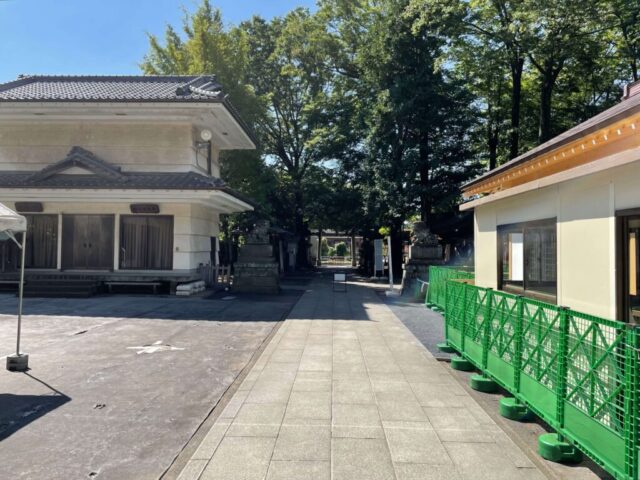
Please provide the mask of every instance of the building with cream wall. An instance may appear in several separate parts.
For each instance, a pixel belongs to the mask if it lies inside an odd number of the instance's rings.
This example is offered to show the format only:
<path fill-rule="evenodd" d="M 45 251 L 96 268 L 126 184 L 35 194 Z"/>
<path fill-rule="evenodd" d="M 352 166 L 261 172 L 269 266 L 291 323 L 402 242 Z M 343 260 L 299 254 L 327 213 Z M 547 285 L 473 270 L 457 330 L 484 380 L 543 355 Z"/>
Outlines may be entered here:
<path fill-rule="evenodd" d="M 476 285 L 522 294 L 606 318 L 636 321 L 640 316 L 638 231 L 640 227 L 640 100 L 639 85 L 631 85 L 620 104 L 471 182 L 464 186 L 465 202 L 460 209 L 474 211 Z"/>
<path fill-rule="evenodd" d="M 215 261 L 215 238 L 219 235 L 219 215 L 252 210 L 251 202 L 224 185 L 220 178 L 219 154 L 221 150 L 256 148 L 253 137 L 236 112 L 214 77 L 36 77 L 22 78 L 0 86 L 0 202 L 28 216 L 47 216 L 46 227 L 55 237 L 55 260 L 50 254 L 44 263 L 32 262 L 30 273 L 56 272 L 94 274 L 106 278 L 129 278 L 185 281 L 196 278 L 199 266 Z M 135 232 L 151 237 L 158 227 L 167 238 L 162 248 L 167 258 L 159 262 L 141 244 L 134 245 L 146 258 L 136 258 L 127 265 L 123 260 L 127 253 L 121 242 L 133 242 Z M 11 252 L 0 252 L 0 274 L 12 275 Z M 66 246 L 74 234 L 78 245 L 89 253 L 79 257 Z M 88 217 L 101 215 L 102 227 Z M 111 249 L 111 259 L 106 259 L 106 249 Z M 143 226 L 145 217 L 155 217 Z M 120 228 L 129 229 L 124 237 Z"/>

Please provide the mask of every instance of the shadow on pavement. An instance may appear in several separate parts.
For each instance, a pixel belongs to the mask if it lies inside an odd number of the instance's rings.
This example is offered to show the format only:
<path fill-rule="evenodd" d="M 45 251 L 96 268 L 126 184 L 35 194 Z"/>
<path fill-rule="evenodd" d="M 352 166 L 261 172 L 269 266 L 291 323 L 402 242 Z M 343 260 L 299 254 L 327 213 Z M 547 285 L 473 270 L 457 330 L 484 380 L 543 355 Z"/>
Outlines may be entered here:
<path fill-rule="evenodd" d="M 26 376 L 46 387 L 52 392 L 50 394 L 36 395 L 17 395 L 5 393 L 0 393 L 0 441 L 4 440 L 22 428 L 37 420 L 45 415 L 70 401 L 71 398 L 34 376 L 28 373 L 22 373 Z"/>

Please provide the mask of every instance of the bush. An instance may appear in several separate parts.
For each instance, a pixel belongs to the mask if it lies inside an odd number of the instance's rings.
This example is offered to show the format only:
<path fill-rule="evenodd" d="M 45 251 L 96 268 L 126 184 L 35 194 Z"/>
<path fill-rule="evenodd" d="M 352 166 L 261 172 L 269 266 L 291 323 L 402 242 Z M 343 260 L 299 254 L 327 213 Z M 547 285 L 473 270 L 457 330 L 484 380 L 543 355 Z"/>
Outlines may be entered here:
<path fill-rule="evenodd" d="M 347 246 L 344 242 L 340 242 L 335 245 L 335 251 L 337 256 L 341 256 L 342 257 L 347 256 L 348 250 Z"/>

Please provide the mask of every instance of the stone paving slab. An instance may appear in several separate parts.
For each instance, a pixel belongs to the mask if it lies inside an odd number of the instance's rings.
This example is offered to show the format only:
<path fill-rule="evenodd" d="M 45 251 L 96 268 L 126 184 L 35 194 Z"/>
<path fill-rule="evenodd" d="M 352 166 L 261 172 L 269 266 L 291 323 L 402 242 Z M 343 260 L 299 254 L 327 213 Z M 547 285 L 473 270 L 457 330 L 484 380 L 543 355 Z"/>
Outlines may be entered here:
<path fill-rule="evenodd" d="M 316 279 L 294 308 L 205 439 L 203 444 L 179 476 L 180 480 L 206 479 L 213 480 L 230 478 L 248 480 L 278 479 L 387 480 L 437 479 L 441 480 L 516 479 L 528 480 L 548 478 L 538 468 L 484 411 L 451 374 L 449 368 L 435 359 L 381 300 L 373 285 L 350 283 L 347 293 L 332 292 L 330 282 Z M 205 452 L 210 458 L 203 464 Z"/>

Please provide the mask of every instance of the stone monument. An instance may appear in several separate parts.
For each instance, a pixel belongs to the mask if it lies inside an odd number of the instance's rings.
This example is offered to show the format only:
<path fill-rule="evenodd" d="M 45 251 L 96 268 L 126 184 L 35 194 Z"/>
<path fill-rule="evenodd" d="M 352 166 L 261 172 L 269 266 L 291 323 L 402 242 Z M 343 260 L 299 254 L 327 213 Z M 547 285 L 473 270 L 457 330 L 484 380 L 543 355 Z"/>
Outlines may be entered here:
<path fill-rule="evenodd" d="M 234 274 L 232 290 L 236 292 L 263 293 L 274 294 L 279 292 L 279 275 L 278 266 L 269 237 L 269 221 L 262 220 L 256 223 L 247 237 L 246 242 L 239 250 L 238 258 L 234 266 Z"/>
<path fill-rule="evenodd" d="M 414 222 L 412 229 L 411 242 L 409 249 L 409 256 L 407 261 L 403 266 L 403 276 L 402 283 L 403 289 L 410 286 L 419 278 L 427 281 L 429 265 L 440 265 L 444 264 L 443 253 L 442 247 L 439 243 L 437 236 L 431 232 L 426 223 L 422 221 Z"/>

